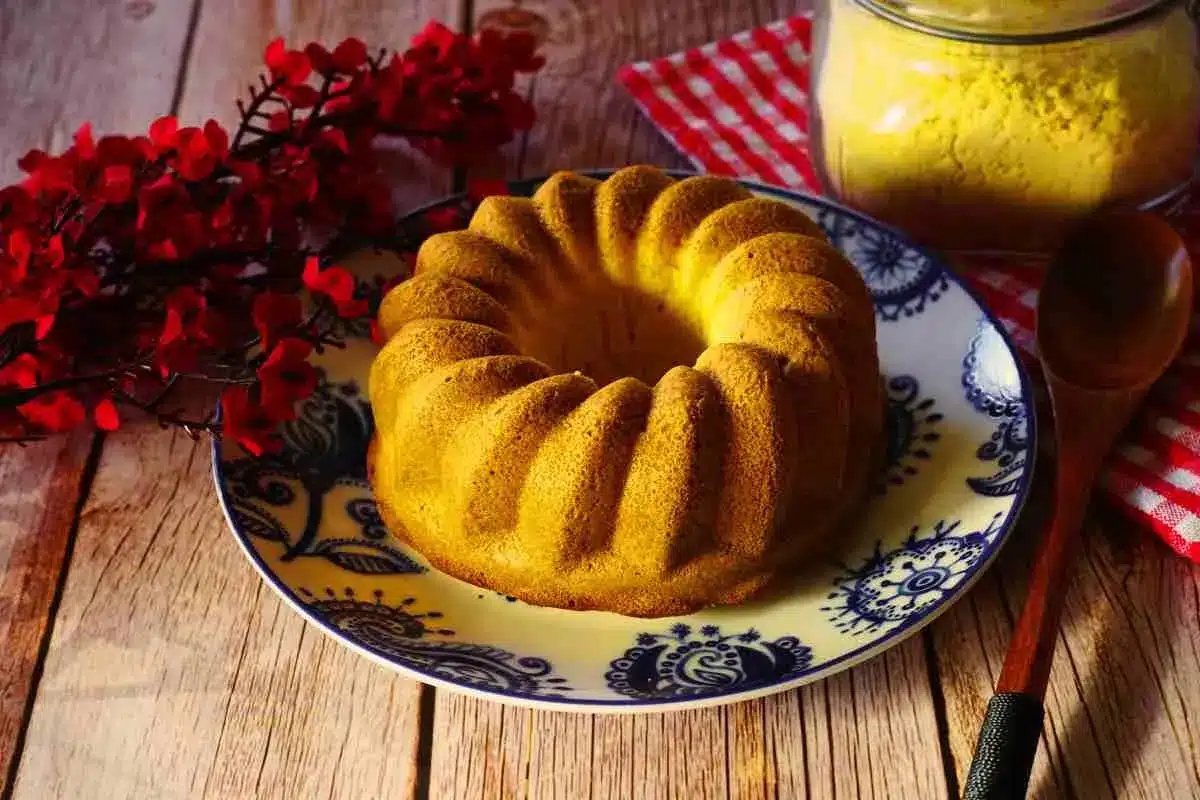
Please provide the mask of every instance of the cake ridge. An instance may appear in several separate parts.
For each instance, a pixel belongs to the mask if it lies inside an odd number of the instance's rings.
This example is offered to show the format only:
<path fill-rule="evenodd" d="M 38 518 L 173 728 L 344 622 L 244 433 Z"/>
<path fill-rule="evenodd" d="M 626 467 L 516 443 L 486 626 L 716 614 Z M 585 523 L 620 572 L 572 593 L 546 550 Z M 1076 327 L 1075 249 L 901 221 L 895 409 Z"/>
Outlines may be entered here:
<path fill-rule="evenodd" d="M 531 199 L 543 228 L 559 244 L 560 250 L 578 278 L 589 279 L 593 277 L 597 267 L 597 248 L 595 232 L 595 194 L 601 181 L 561 170 L 550 177 L 538 187 Z"/>
<path fill-rule="evenodd" d="M 616 526 L 615 511 L 625 488 L 629 466 L 646 425 L 652 403 L 653 390 L 635 378 L 623 378 L 605 385 L 583 401 L 549 432 L 530 469 L 520 497 L 521 520 L 518 531 L 534 553 L 539 553 L 559 564 L 570 567 L 612 544 Z M 544 487 L 542 491 L 528 492 L 530 486 Z M 575 525 L 573 536 L 562 533 Z"/>
<path fill-rule="evenodd" d="M 531 309 L 550 299 L 550 287 L 523 274 L 507 250 L 479 233 L 469 229 L 441 233 L 428 237 L 417 251 L 414 275 L 441 273 L 456 277 L 483 291 L 506 307 L 515 306 L 518 320 L 527 317 Z"/>
<path fill-rule="evenodd" d="M 749 198 L 751 193 L 735 182 L 712 176 L 692 176 L 676 182 L 666 188 L 656 196 L 646 215 L 645 222 L 636 239 L 638 282 L 660 296 L 670 297 L 676 280 L 675 255 L 686 240 L 707 217 L 721 208 L 738 200 Z"/>
<path fill-rule="evenodd" d="M 547 289 L 548 298 L 552 301 L 562 296 L 571 277 L 565 266 L 569 261 L 560 244 L 545 228 L 532 198 L 501 195 L 484 197 L 477 208 L 467 229 L 487 239 L 505 251 L 513 262 L 520 264 L 526 280 L 533 277 Z"/>
<path fill-rule="evenodd" d="M 656 570 L 668 575 L 684 566 L 700 548 L 715 541 L 712 531 L 717 513 L 717 488 L 725 454 L 718 448 L 725 434 L 726 418 L 717 387 L 707 375 L 691 367 L 680 365 L 668 371 L 655 385 L 645 428 L 637 443 L 626 482 L 627 490 L 617 511 L 614 533 L 614 551 L 621 553 L 635 569 Z M 659 514 L 676 524 L 662 540 L 645 542 L 645 530 L 655 528 L 653 521 Z M 687 461 L 684 468 L 671 470 L 682 461 Z"/>
<path fill-rule="evenodd" d="M 596 190 L 595 207 L 596 239 L 600 265 L 610 278 L 620 284 L 630 284 L 636 276 L 633 266 L 636 262 L 638 234 L 644 226 L 649 211 L 662 192 L 675 183 L 674 179 L 651 167 L 631 166 L 618 171 L 602 183 Z"/>
<path fill-rule="evenodd" d="M 595 383 L 577 373 L 553 374 L 534 381 L 497 398 L 478 414 L 464 423 L 450 448 L 458 454 L 449 477 L 455 486 L 449 503 L 462 517 L 462 531 L 469 540 L 485 539 L 514 527 L 518 510 L 517 495 L 538 448 L 552 429 L 575 408 L 596 391 Z"/>
<path fill-rule="evenodd" d="M 714 529 L 716 542 L 749 558 L 760 558 L 768 548 L 771 535 L 790 513 L 790 504 L 776 501 L 781 497 L 790 497 L 794 471 L 791 456 L 797 448 L 796 422 L 780 358 L 757 344 L 742 342 L 719 342 L 708 348 L 697 363 L 697 369 L 715 382 L 726 409 L 728 430 L 719 501 L 720 512 Z"/>

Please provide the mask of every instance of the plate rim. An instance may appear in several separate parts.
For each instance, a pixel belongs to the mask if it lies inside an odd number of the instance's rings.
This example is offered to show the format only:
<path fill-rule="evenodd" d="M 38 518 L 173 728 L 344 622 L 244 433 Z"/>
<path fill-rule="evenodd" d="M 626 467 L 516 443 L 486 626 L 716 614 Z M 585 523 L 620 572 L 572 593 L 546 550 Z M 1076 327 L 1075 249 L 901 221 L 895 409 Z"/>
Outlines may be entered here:
<path fill-rule="evenodd" d="M 211 463 L 217 499 L 231 534 L 264 581 L 297 613 L 332 639 L 361 656 L 413 680 L 466 695 L 512 706 L 567 712 L 618 715 L 716 707 L 778 694 L 834 676 L 901 644 L 933 623 L 966 595 L 993 564 L 1023 515 L 1037 469 L 1039 447 L 1037 409 L 1029 372 L 1008 331 L 975 291 L 937 252 L 919 244 L 898 229 L 830 199 L 795 190 L 740 178 L 731 178 L 752 191 L 798 201 L 851 217 L 855 221 L 888 233 L 935 265 L 949 281 L 965 292 L 1000 337 L 1016 366 L 1028 428 L 1028 460 L 1008 515 L 996 530 L 988 551 L 953 595 L 910 624 L 901 625 L 879 638 L 822 663 L 804 674 L 785 680 L 714 695 L 690 698 L 590 699 L 562 696 L 552 697 L 500 690 L 484 690 L 470 684 L 426 673 L 394 661 L 371 646 L 352 640 L 345 632 L 314 612 L 273 572 L 234 521 L 223 484 L 220 442 L 212 442 Z M 396 218 L 396 226 L 431 209 L 465 201 L 468 192 L 456 192 L 410 209 Z M 525 192 L 550 178 L 554 173 L 506 181 L 509 191 Z M 590 168 L 570 170 L 579 175 L 596 178 L 608 177 L 620 168 Z M 669 176 L 677 179 L 712 174 L 688 170 L 659 168 Z"/>

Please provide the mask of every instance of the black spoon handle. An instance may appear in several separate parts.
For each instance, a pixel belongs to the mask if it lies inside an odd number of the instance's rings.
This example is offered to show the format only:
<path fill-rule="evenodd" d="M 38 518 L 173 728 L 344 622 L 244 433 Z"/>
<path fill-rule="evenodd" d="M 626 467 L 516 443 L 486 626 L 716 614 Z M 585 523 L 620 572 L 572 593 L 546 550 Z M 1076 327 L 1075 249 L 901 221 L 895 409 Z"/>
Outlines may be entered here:
<path fill-rule="evenodd" d="M 1023 800 L 1026 796 L 1031 771 L 1042 729 L 1043 709 L 1040 699 L 1027 693 L 1003 692 L 994 695 L 989 702 L 966 782 L 963 800 Z"/>

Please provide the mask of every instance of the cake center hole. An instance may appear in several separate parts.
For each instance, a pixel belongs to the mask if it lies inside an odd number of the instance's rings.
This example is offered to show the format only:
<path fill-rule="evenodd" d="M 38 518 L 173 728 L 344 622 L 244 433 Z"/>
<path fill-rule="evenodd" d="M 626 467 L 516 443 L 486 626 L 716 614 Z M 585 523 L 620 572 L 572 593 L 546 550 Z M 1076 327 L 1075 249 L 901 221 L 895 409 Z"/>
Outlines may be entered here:
<path fill-rule="evenodd" d="M 602 385 L 623 377 L 634 377 L 652 386 L 672 367 L 682 365 L 691 366 L 706 347 L 701 335 L 680 312 L 664 299 L 635 288 L 605 282 L 584 288 L 542 315 L 531 328 L 524 352 L 546 363 L 558 372 L 580 371 Z"/>

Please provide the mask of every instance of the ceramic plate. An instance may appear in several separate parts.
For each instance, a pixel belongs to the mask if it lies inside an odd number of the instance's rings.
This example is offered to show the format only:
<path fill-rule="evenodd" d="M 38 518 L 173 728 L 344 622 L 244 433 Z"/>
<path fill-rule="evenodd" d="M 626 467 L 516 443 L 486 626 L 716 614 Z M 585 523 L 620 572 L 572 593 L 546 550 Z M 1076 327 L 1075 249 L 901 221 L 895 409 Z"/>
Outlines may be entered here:
<path fill-rule="evenodd" d="M 293 607 L 338 640 L 373 659 L 423 681 L 507 702 L 587 711 L 632 711 L 710 705 L 778 692 L 834 674 L 887 649 L 916 632 L 961 597 L 997 554 L 1017 519 L 1029 486 L 1036 449 L 1033 406 L 1028 379 L 1003 329 L 947 267 L 893 230 L 825 200 L 747 183 L 751 191 L 789 201 L 810 214 L 862 272 L 875 300 L 879 349 L 888 391 L 888 461 L 863 522 L 832 560 L 809 570 L 792 590 L 770 600 L 672 618 L 646 619 L 535 607 L 441 574 L 390 535 L 381 521 L 365 477 L 365 453 L 373 424 L 364 389 L 373 348 L 363 329 L 351 329 L 349 346 L 314 357 L 323 379 L 286 431 L 283 453 L 270 459 L 250 459 L 233 444 L 217 445 L 213 465 L 220 500 L 238 541 L 262 575 Z M 513 183 L 513 194 L 532 194 L 539 181 Z M 462 207 L 463 198 L 451 198 L 438 205 Z"/>

